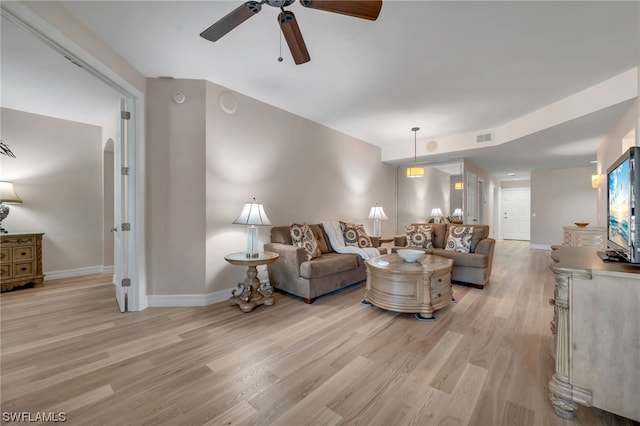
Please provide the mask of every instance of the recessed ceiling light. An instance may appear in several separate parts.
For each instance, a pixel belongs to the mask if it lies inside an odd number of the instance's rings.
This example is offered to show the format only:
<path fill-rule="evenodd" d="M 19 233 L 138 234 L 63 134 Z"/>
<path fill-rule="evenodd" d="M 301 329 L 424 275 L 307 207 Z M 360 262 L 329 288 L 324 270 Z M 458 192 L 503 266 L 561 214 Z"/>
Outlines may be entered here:
<path fill-rule="evenodd" d="M 515 176 L 515 173 L 508 173 L 508 176 Z"/>
<path fill-rule="evenodd" d="M 597 164 L 597 160 L 593 160 L 589 162 L 592 164 Z"/>

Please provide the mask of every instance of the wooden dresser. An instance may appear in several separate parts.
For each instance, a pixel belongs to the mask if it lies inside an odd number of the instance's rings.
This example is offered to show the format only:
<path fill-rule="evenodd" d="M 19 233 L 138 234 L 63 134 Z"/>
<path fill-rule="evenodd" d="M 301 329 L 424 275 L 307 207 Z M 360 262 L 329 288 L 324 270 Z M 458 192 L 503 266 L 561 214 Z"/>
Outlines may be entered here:
<path fill-rule="evenodd" d="M 563 418 L 573 419 L 578 404 L 596 407 L 640 422 L 640 405 L 637 400 L 640 393 L 640 290 L 640 267 L 624 263 L 604 262 L 597 256 L 597 248 L 554 246 L 551 256 L 554 262 L 551 266 L 556 282 L 554 297 L 550 302 L 554 305 L 554 316 L 551 326 L 555 339 L 555 371 L 549 383 L 549 395 L 556 413 Z"/>
<path fill-rule="evenodd" d="M 0 234 L 0 283 L 1 291 L 6 291 L 18 286 L 30 283 L 34 283 L 37 286 L 43 286 L 44 276 L 42 270 L 42 241 L 43 233 L 10 233 L 6 234 Z"/>
<path fill-rule="evenodd" d="M 606 232 L 605 228 L 597 227 L 590 227 L 564 226 L 563 244 L 564 245 L 576 247 L 582 247 L 584 246 L 589 247 L 606 248 Z"/>

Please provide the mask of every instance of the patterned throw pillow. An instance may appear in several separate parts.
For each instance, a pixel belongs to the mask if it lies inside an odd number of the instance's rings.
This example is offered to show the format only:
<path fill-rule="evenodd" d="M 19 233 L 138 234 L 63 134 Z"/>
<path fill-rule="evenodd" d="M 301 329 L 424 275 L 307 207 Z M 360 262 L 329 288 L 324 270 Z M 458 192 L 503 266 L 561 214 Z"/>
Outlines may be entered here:
<path fill-rule="evenodd" d="M 429 225 L 409 225 L 405 227 L 406 233 L 406 247 L 433 248 L 433 244 L 431 234 L 432 227 Z"/>
<path fill-rule="evenodd" d="M 309 226 L 306 224 L 294 224 L 290 225 L 290 233 L 293 245 L 299 247 L 303 247 L 306 252 L 308 260 L 310 260 L 319 257 L 321 253 L 319 246 Z"/>
<path fill-rule="evenodd" d="M 471 241 L 473 234 L 473 227 L 455 226 L 451 226 L 445 249 L 451 251 L 461 252 L 466 253 L 470 253 Z"/>
<path fill-rule="evenodd" d="M 348 223 L 340 221 L 340 224 L 346 246 L 367 247 L 373 247 L 372 242 L 369 236 L 368 236 L 364 227 L 362 224 L 358 224 Z"/>

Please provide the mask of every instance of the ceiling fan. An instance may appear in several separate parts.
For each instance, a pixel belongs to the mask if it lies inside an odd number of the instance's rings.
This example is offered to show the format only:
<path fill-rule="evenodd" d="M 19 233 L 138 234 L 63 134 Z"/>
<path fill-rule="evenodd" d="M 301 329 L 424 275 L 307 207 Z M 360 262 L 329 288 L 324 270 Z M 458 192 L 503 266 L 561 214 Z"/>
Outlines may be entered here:
<path fill-rule="evenodd" d="M 294 13 L 283 8 L 290 5 L 296 0 L 262 0 L 258 1 L 248 1 L 238 7 L 212 25 L 199 35 L 213 43 L 248 19 L 260 12 L 263 4 L 282 9 L 277 20 L 293 57 L 294 61 L 297 65 L 310 61 L 310 57 L 295 17 Z M 382 7 L 382 0 L 300 0 L 301 4 L 306 7 L 370 20 L 376 20 Z"/>

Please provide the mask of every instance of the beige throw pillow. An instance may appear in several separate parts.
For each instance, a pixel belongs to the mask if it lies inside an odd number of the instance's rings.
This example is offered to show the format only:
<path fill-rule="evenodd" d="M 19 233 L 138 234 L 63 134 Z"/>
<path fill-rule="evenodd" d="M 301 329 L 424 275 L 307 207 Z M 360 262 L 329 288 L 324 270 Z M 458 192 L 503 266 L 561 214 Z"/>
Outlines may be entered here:
<path fill-rule="evenodd" d="M 373 245 L 371 240 L 362 224 L 356 224 L 344 222 L 340 221 L 340 224 L 346 246 L 365 247 L 372 247 Z"/>
<path fill-rule="evenodd" d="M 406 247 L 433 248 L 433 245 L 431 233 L 432 227 L 429 225 L 409 225 L 405 227 L 406 233 Z"/>
<path fill-rule="evenodd" d="M 304 247 L 308 260 L 310 260 L 319 257 L 321 253 L 319 246 L 309 226 L 306 224 L 294 224 L 290 225 L 290 233 L 293 245 L 299 247 Z"/>
<path fill-rule="evenodd" d="M 449 231 L 447 242 L 445 249 L 451 251 L 469 253 L 471 245 L 471 241 L 473 234 L 473 227 L 457 226 L 450 226 Z"/>

